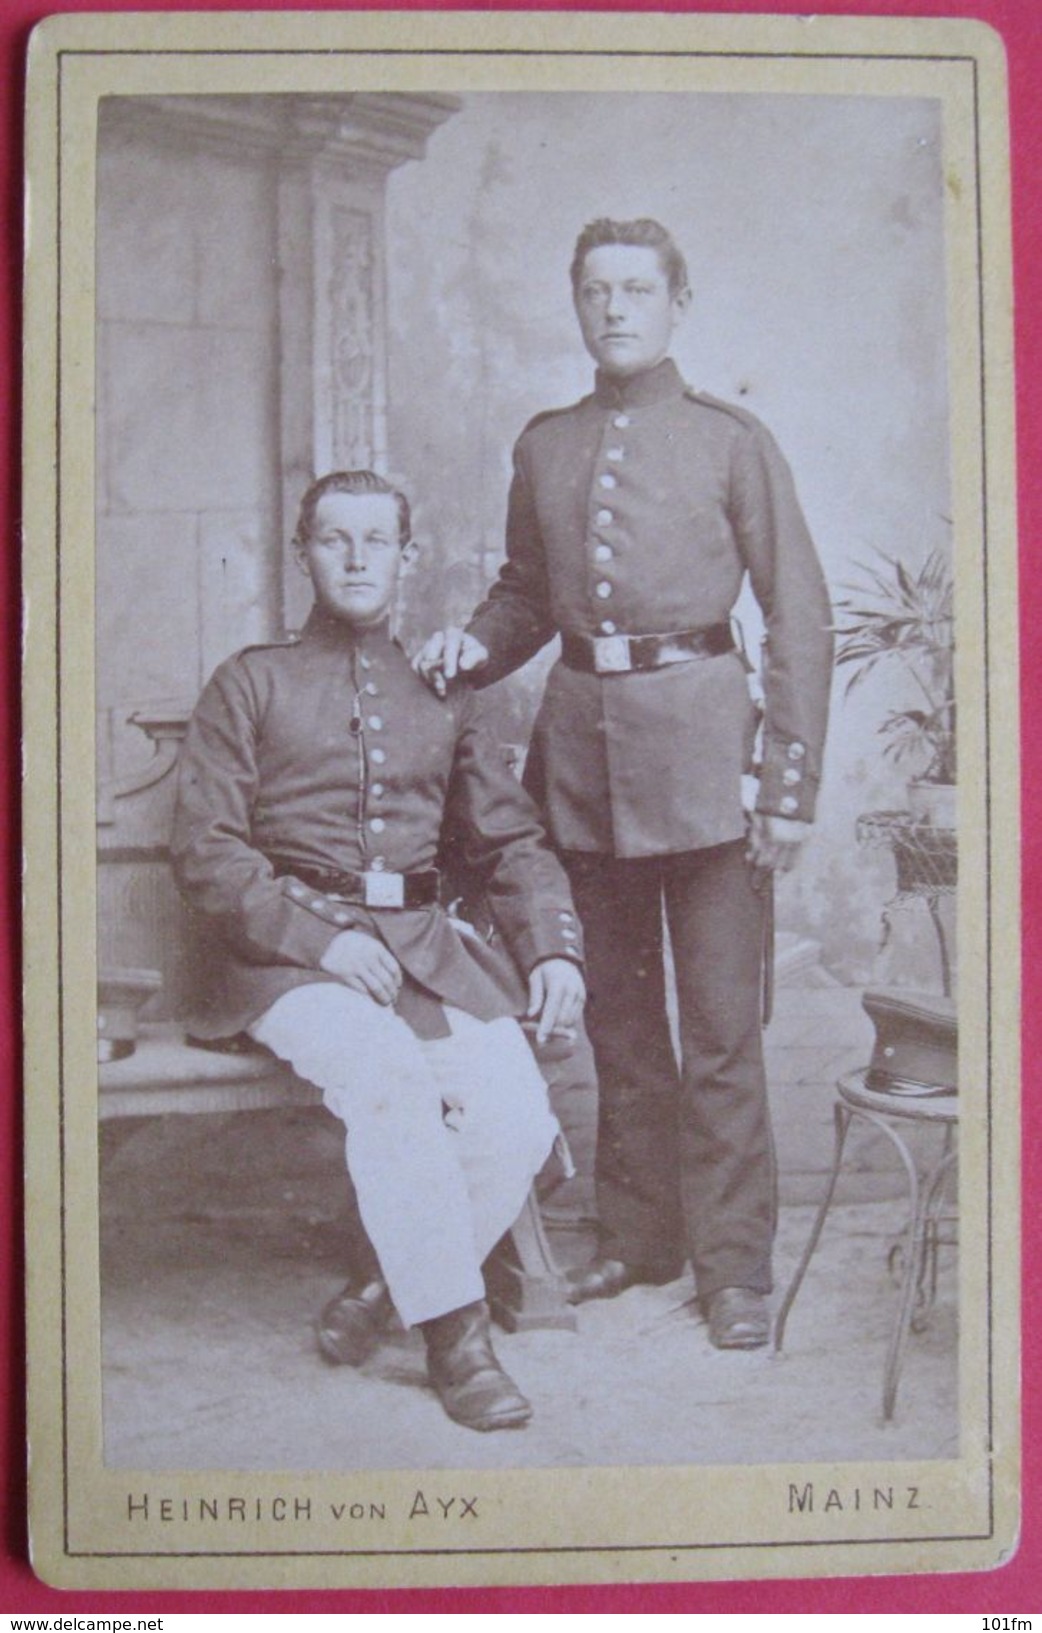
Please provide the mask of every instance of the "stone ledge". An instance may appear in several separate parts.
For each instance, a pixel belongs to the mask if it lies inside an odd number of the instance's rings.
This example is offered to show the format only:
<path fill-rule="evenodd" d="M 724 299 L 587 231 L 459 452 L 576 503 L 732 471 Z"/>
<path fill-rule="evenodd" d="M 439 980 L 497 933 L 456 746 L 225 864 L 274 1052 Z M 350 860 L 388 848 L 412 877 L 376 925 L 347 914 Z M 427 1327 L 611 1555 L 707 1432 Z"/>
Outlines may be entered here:
<path fill-rule="evenodd" d="M 125 1116 L 243 1111 L 285 1106 L 321 1104 L 321 1093 L 264 1052 L 235 1054 L 209 1050 L 186 1044 L 182 1030 L 174 1023 L 159 1023 L 142 1027 L 135 1054 L 99 1065 L 99 1115 L 102 1120 Z"/>

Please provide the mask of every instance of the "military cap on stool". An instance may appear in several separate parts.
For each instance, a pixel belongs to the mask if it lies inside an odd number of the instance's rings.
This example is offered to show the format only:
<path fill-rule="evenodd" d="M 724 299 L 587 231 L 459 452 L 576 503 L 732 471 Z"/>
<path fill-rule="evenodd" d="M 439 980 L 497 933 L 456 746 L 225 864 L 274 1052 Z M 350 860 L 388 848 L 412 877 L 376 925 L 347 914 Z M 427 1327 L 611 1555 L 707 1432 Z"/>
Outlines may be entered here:
<path fill-rule="evenodd" d="M 957 1019 L 954 1002 L 948 997 L 902 990 L 870 989 L 863 994 L 863 1007 L 875 1026 L 876 1040 L 865 1083 L 869 1089 L 898 1095 L 955 1094 L 958 1087 L 957 1050 Z"/>

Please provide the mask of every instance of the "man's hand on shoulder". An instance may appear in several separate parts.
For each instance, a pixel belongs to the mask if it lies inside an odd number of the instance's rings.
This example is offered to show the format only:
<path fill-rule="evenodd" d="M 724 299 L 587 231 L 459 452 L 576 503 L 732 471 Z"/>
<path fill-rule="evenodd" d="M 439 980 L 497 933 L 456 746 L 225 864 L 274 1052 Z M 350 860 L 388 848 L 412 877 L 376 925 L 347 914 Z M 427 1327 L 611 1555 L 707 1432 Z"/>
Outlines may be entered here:
<path fill-rule="evenodd" d="M 320 961 L 320 966 L 324 971 L 337 977 L 343 984 L 388 1006 L 394 1003 L 401 988 L 402 972 L 397 960 L 380 941 L 362 931 L 346 930 L 337 935 L 327 948 Z"/>
<path fill-rule="evenodd" d="M 484 645 L 473 636 L 454 626 L 432 634 L 413 660 L 413 669 L 441 697 L 445 696 L 449 683 L 459 675 L 474 671 L 487 663 L 489 655 Z"/>
<path fill-rule="evenodd" d="M 529 1018 L 538 1017 L 536 1043 L 543 1044 L 553 1035 L 568 1035 L 574 1032 L 585 1002 L 586 992 L 582 971 L 574 961 L 564 958 L 549 958 L 538 963 L 529 974 L 529 1003 L 526 1013 Z"/>
<path fill-rule="evenodd" d="M 811 831 L 811 824 L 770 813 L 755 810 L 751 815 L 746 856 L 753 866 L 771 872 L 787 872 L 794 866 L 803 843 Z"/>

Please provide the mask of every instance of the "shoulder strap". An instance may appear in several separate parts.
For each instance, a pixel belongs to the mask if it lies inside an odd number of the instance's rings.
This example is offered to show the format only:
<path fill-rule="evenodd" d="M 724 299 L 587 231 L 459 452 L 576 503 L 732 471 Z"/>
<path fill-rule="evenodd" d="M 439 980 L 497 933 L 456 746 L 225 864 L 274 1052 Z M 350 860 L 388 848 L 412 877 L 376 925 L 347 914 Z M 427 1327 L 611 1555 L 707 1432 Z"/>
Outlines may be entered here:
<path fill-rule="evenodd" d="M 685 398 L 700 405 L 727 415 L 746 427 L 753 428 L 759 425 L 757 418 L 749 411 L 715 397 L 708 393 L 698 391 L 690 387 L 685 387 L 684 394 Z"/>
<path fill-rule="evenodd" d="M 232 656 L 240 658 L 254 652 L 294 648 L 299 644 L 301 637 L 299 631 L 292 631 L 282 638 L 265 642 L 252 643 L 236 651 Z"/>

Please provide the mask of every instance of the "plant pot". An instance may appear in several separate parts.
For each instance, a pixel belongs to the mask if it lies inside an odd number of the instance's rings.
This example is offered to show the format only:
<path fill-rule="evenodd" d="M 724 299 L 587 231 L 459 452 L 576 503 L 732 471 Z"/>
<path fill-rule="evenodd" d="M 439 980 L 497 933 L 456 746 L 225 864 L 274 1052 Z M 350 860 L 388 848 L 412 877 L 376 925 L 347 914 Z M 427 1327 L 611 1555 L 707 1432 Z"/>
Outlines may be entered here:
<path fill-rule="evenodd" d="M 922 780 L 910 782 L 907 789 L 908 807 L 914 821 L 934 828 L 955 831 L 957 824 L 957 790 L 956 785 Z"/>

